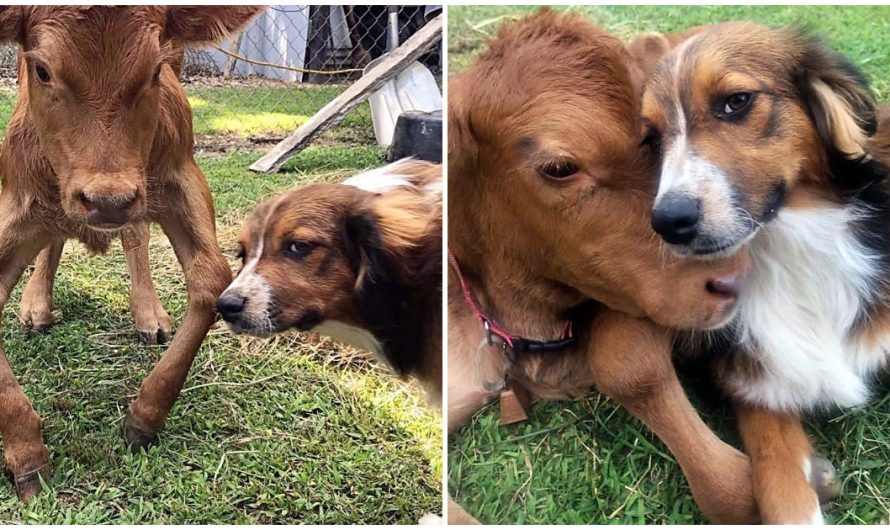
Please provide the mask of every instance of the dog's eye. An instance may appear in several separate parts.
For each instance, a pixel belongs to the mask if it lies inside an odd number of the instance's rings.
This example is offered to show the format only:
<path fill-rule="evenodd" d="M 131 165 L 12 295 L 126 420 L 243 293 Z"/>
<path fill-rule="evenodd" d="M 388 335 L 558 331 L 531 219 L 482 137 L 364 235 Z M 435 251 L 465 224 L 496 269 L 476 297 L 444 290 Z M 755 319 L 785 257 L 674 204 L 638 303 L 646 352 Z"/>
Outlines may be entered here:
<path fill-rule="evenodd" d="M 645 135 L 641 143 L 641 146 L 649 147 L 657 152 L 661 149 L 662 139 L 660 132 L 656 129 L 649 127 L 651 128 L 647 128 Z"/>
<path fill-rule="evenodd" d="M 564 179 L 570 177 L 579 171 L 579 166 L 568 160 L 561 159 L 548 162 L 542 165 L 538 168 L 539 172 L 545 176 L 552 179 Z"/>
<path fill-rule="evenodd" d="M 736 93 L 731 95 L 724 100 L 721 108 L 718 114 L 722 117 L 734 117 L 742 115 L 746 111 L 748 110 L 753 100 L 753 94 L 741 92 L 743 93 Z"/>
<path fill-rule="evenodd" d="M 39 82 L 43 84 L 47 84 L 51 82 L 51 77 L 48 70 L 44 64 L 38 62 L 35 66 L 35 75 Z"/>
<path fill-rule="evenodd" d="M 308 255 L 314 248 L 314 244 L 310 242 L 306 241 L 293 241 L 287 247 L 286 251 L 291 257 L 298 258 L 302 258 Z"/>

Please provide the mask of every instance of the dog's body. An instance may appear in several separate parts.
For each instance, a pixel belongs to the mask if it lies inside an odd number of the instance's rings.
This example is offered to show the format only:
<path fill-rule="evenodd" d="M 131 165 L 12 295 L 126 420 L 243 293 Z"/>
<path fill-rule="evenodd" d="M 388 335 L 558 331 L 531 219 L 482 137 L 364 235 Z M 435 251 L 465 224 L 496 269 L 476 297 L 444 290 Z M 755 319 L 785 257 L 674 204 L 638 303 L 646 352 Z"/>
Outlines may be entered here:
<path fill-rule="evenodd" d="M 714 352 L 721 381 L 738 404 L 741 432 L 755 467 L 755 490 L 764 519 L 769 522 L 822 522 L 817 496 L 807 486 L 815 472 L 812 451 L 799 423 L 800 414 L 862 404 L 868 397 L 869 382 L 890 360 L 890 198 L 887 187 L 890 120 L 879 125 L 873 97 L 859 72 L 843 59 L 800 31 L 733 22 L 709 28 L 680 43 L 675 51 L 655 68 L 644 97 L 644 120 L 663 151 L 662 174 L 652 223 L 679 254 L 713 258 L 745 249 L 754 262 L 734 317 L 727 327 L 707 335 L 706 347 Z"/>
<path fill-rule="evenodd" d="M 745 259 L 705 264 L 674 259 L 662 251 L 646 221 L 651 207 L 649 154 L 641 146 L 636 116 L 642 74 L 621 42 L 579 18 L 545 12 L 504 27 L 475 64 L 449 82 L 449 246 L 454 258 L 449 277 L 448 429 L 458 427 L 511 380 L 518 380 L 538 398 L 566 398 L 597 387 L 648 424 L 678 458 L 701 510 L 713 521 L 749 522 L 756 518 L 747 459 L 715 437 L 690 405 L 675 375 L 670 356 L 671 333 L 641 317 L 648 316 L 668 326 L 718 326 L 731 311 L 735 281 L 745 272 Z M 487 328 L 505 330 L 496 336 L 560 349 L 553 353 L 518 353 L 492 337 Z M 575 335 L 567 336 L 567 320 L 572 322 Z"/>
<path fill-rule="evenodd" d="M 416 161 L 404 160 L 353 177 L 340 184 L 315 184 L 280 195 L 258 206 L 245 225 L 241 239 L 244 267 L 219 299 L 219 311 L 233 330 L 262 336 L 291 329 L 317 332 L 376 353 L 401 376 L 414 376 L 425 386 L 431 403 L 441 402 L 441 306 L 442 294 L 441 255 L 442 249 L 441 166 Z"/>

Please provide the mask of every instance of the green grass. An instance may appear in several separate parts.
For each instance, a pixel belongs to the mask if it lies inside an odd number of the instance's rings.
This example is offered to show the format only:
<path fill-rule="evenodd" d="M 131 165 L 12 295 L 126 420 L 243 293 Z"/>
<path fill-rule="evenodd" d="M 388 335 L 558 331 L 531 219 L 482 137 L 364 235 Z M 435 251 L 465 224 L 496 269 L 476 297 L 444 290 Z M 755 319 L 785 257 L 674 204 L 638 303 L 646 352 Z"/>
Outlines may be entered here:
<path fill-rule="evenodd" d="M 281 86 L 190 87 L 186 86 L 188 97 L 193 111 L 196 134 L 232 133 L 242 135 L 262 134 L 285 135 L 296 129 L 341 92 L 345 86 L 307 86 L 303 87 Z M 347 115 L 337 128 L 367 128 L 371 122 L 369 106 L 365 103 Z"/>
<path fill-rule="evenodd" d="M 55 289 L 56 307 L 64 319 L 47 334 L 26 337 L 16 317 L 22 282 L 3 313 L 3 336 L 11 365 L 44 422 L 44 434 L 55 470 L 51 487 L 28 506 L 18 502 L 9 484 L 0 483 L 0 523 L 412 523 L 425 513 L 441 511 L 441 419 L 429 413 L 418 387 L 397 380 L 359 352 L 324 341 L 314 344 L 298 333 L 267 340 L 235 336 L 218 323 L 201 347 L 185 388 L 156 444 L 147 453 L 131 454 L 124 448 L 120 434 L 123 415 L 140 382 L 156 362 L 164 349 L 139 345 L 127 308 L 128 283 L 124 258 L 118 244 L 107 256 L 91 256 L 76 242 L 67 245 Z M 256 202 L 274 193 L 303 183 L 335 179 L 381 163 L 382 151 L 375 147 L 314 147 L 303 152 L 275 176 L 254 175 L 245 169 L 259 154 L 243 152 L 199 161 L 210 181 L 217 206 L 220 242 L 234 268 L 235 241 L 242 219 Z M 151 266 L 161 300 L 176 321 L 181 318 L 186 302 L 184 283 L 170 245 L 155 226 L 151 242 Z"/>
<path fill-rule="evenodd" d="M 890 6 L 859 6 L 855 7 L 833 6 L 578 6 L 568 9 L 585 15 L 627 41 L 644 31 L 675 32 L 699 25 L 739 19 L 751 20 L 774 25 L 797 24 L 810 28 L 814 33 L 825 37 L 834 48 L 845 53 L 852 62 L 862 68 L 873 84 L 874 89 L 881 100 L 890 100 L 890 56 L 887 52 L 888 40 L 887 21 L 890 16 Z M 493 36 L 500 23 L 535 11 L 535 6 L 462 6 L 450 8 L 448 26 L 449 74 L 453 74 L 468 66 L 487 38 Z"/>
<path fill-rule="evenodd" d="M 186 90 L 193 114 L 194 131 L 197 136 L 222 135 L 246 138 L 253 136 L 278 138 L 283 137 L 295 130 L 343 90 L 346 86 L 249 86 L 239 85 L 222 87 L 186 86 Z M 351 112 L 334 128 L 322 136 L 328 143 L 354 145 L 374 143 L 369 104 L 363 103 Z M 5 133 L 17 96 L 14 88 L 4 86 L 0 91 L 0 130 Z"/>
<path fill-rule="evenodd" d="M 641 423 L 598 393 L 574 401 L 536 403 L 527 423 L 499 428 L 496 405 L 479 412 L 457 435 L 449 437 L 449 488 L 455 499 L 485 523 L 705 523 L 694 504 L 681 471 L 667 449 Z M 662 7 L 632 6 L 613 7 L 581 6 L 570 9 L 587 14 L 594 20 L 628 41 L 641 31 L 677 31 L 700 24 L 733 19 L 750 19 L 776 25 L 791 23 L 805 24 L 864 69 L 881 101 L 890 99 L 890 35 L 886 28 L 890 7 L 745 7 L 682 6 Z M 826 510 L 829 523 L 887 523 L 890 512 L 890 380 L 878 385 L 873 401 L 861 408 L 816 419 L 806 425 L 816 447 L 836 465 L 844 485 L 840 500 Z M 535 9 L 531 7 L 476 6 L 449 8 L 449 66 L 452 75 L 470 64 L 488 37 L 493 35 L 499 24 Z M 732 419 L 717 395 L 702 390 L 708 376 L 686 379 L 686 385 L 708 422 L 722 437 L 738 446 Z"/>

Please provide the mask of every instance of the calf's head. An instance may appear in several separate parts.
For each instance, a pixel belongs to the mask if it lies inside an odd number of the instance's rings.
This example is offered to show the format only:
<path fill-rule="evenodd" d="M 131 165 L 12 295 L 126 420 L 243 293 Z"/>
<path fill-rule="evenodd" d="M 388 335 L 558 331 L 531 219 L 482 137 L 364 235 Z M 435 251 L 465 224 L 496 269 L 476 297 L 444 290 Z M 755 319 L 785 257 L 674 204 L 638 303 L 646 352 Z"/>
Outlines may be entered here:
<path fill-rule="evenodd" d="M 496 260 L 532 281 L 552 286 L 551 292 L 574 292 L 631 314 L 644 314 L 663 324 L 686 327 L 711 327 L 728 319 L 734 305 L 737 285 L 748 267 L 745 259 L 705 264 L 674 259 L 662 246 L 648 224 L 654 188 L 654 161 L 649 148 L 643 145 L 638 118 L 642 77 L 622 42 L 583 20 L 546 12 L 504 28 L 476 64 L 452 80 L 449 87 L 449 243 L 461 260 L 476 270 Z M 506 276 L 507 269 L 494 273 Z"/>
<path fill-rule="evenodd" d="M 260 9 L 255 7 L 201 7 L 7 6 L 0 11 L 0 41 L 19 43 L 20 49 L 19 105 L 35 128 L 42 149 L 56 176 L 65 214 L 96 229 L 115 229 L 146 214 L 147 172 L 163 107 L 177 106 L 168 116 L 190 138 L 190 114 L 171 64 L 176 65 L 183 45 L 213 42 L 246 23 Z"/>

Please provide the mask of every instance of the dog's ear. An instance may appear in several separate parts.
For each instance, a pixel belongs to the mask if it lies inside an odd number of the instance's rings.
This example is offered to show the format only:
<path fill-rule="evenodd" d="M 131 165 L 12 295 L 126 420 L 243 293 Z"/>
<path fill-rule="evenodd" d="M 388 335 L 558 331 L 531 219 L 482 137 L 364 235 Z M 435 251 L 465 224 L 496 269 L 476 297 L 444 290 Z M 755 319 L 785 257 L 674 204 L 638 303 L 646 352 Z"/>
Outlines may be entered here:
<path fill-rule="evenodd" d="M 0 9 L 0 43 L 7 43 L 15 41 L 22 42 L 25 29 L 25 6 L 2 6 Z"/>
<path fill-rule="evenodd" d="M 397 373 L 404 376 L 413 372 L 418 368 L 420 360 L 419 335 L 421 331 L 420 312 L 410 290 L 400 281 L 396 264 L 386 251 L 377 218 L 373 213 L 366 211 L 353 213 L 346 216 L 344 237 L 347 258 L 356 276 L 353 296 L 359 317 L 367 328 L 383 346 L 383 353 L 387 361 Z"/>
<path fill-rule="evenodd" d="M 264 10 L 265 6 L 169 6 L 167 10 L 166 32 L 169 38 L 181 43 L 202 44 L 209 44 L 223 40 L 226 36 L 247 25 L 247 23 Z"/>
<path fill-rule="evenodd" d="M 830 50 L 820 40 L 805 36 L 804 45 L 799 69 L 794 76 L 796 85 L 825 147 L 850 159 L 860 159 L 864 157 L 868 137 L 874 134 L 877 126 L 876 101 L 863 74 L 844 57 Z"/>
<path fill-rule="evenodd" d="M 356 276 L 355 290 L 357 291 L 367 288 L 368 279 L 377 279 L 388 274 L 385 265 L 386 259 L 382 246 L 382 239 L 376 217 L 369 211 L 348 214 L 345 220 L 345 234 L 344 238 L 347 258 Z"/>

